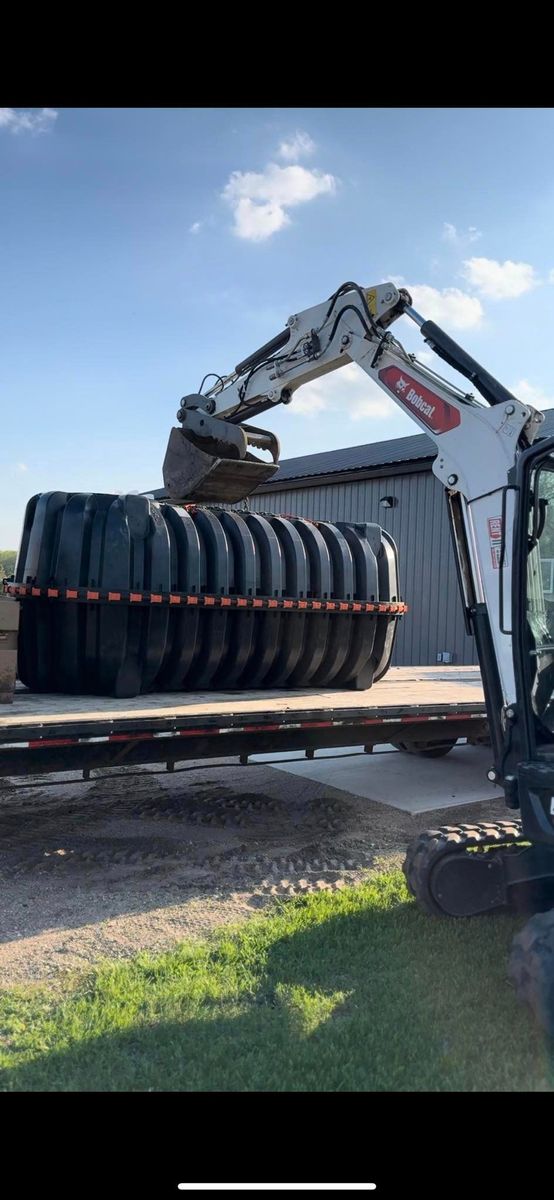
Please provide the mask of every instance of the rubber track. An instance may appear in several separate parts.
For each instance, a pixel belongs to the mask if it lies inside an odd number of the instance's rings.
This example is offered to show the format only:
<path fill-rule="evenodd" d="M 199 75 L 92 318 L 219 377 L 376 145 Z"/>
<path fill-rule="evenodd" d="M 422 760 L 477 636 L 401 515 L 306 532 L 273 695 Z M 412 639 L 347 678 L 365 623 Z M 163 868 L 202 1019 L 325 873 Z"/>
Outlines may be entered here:
<path fill-rule="evenodd" d="M 554 909 L 534 915 L 514 938 L 509 963 L 508 974 L 520 1001 L 529 1005 L 538 1023 L 544 1028 L 551 1038 L 554 1038 Z"/>
<path fill-rule="evenodd" d="M 441 858 L 454 854 L 463 854 L 466 850 L 477 847 L 482 848 L 490 846 L 522 843 L 526 841 L 522 834 L 520 821 L 514 819 L 494 822 L 444 826 L 424 831 L 408 847 L 403 869 L 409 891 L 416 899 L 420 907 L 428 914 L 439 916 L 450 915 L 441 906 L 433 894 L 432 885 L 433 872 Z"/>

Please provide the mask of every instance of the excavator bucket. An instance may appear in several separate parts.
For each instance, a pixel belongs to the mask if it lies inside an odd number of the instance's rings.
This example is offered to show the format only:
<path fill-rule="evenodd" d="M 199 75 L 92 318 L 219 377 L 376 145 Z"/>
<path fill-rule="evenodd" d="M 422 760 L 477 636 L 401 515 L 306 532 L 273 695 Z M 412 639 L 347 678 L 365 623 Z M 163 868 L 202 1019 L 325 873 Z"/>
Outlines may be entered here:
<path fill-rule="evenodd" d="M 246 450 L 246 437 L 243 447 L 220 440 L 207 439 L 203 442 L 188 431 L 175 427 L 171 430 L 163 466 L 163 481 L 169 500 L 174 503 L 203 503 L 208 502 L 235 503 L 251 494 L 256 487 L 272 478 L 279 469 L 277 462 L 271 463 L 258 459 Z M 234 426 L 233 431 L 242 431 L 242 427 Z"/>

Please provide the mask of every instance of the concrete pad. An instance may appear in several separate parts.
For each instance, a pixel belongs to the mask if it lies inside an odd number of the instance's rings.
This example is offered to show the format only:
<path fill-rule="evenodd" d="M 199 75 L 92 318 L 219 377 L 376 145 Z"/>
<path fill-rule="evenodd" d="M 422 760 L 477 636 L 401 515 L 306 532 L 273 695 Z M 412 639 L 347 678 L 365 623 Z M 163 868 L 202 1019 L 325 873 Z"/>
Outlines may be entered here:
<path fill-rule="evenodd" d="M 486 773 L 491 764 L 491 749 L 459 743 L 445 758 L 428 759 L 395 751 L 393 747 L 381 747 L 371 755 L 364 754 L 361 746 L 318 752 L 313 760 L 306 760 L 301 752 L 292 752 L 288 755 L 255 755 L 255 761 L 265 761 L 276 769 L 330 786 L 349 793 L 415 814 L 491 800 L 502 796 L 502 790 L 487 780 Z M 340 758 L 329 757 L 338 753 Z M 350 757 L 356 750 L 360 753 Z"/>

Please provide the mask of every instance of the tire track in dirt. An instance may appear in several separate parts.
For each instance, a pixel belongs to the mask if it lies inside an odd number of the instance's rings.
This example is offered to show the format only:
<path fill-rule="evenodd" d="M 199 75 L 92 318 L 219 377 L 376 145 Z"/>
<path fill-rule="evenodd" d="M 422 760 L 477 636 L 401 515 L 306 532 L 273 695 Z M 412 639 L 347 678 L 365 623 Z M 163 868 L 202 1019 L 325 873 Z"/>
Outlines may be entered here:
<path fill-rule="evenodd" d="M 0 974 L 3 984 L 43 978 L 106 957 L 124 957 L 141 949 L 161 950 L 185 938 L 203 936 L 220 924 L 246 918 L 278 898 L 340 888 L 364 878 L 380 857 L 399 859 L 408 840 L 429 824 L 429 814 L 418 817 L 264 766 L 246 769 L 234 765 L 215 770 L 160 774 L 147 768 L 134 778 L 119 774 L 109 779 L 99 774 L 86 783 L 67 776 L 18 791 L 11 781 L 0 781 L 0 881 L 4 898 L 0 910 Z M 470 807 L 470 820 L 502 816 L 503 805 L 498 801 Z M 452 811 L 432 814 L 434 824 L 452 820 Z M 458 808 L 455 819 L 463 820 L 464 809 Z"/>

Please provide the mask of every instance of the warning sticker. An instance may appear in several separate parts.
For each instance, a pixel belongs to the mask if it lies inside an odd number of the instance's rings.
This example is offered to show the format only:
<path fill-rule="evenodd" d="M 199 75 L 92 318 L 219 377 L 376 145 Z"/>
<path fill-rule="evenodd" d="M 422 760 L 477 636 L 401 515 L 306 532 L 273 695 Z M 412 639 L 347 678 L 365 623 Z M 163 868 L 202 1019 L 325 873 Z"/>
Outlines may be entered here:
<path fill-rule="evenodd" d="M 488 518 L 489 541 L 493 568 L 497 570 L 500 569 L 501 552 L 502 542 L 502 521 L 501 517 Z M 504 566 L 507 565 L 505 555 L 504 557 Z"/>
<path fill-rule="evenodd" d="M 370 288 L 372 289 L 367 289 L 365 293 L 369 309 L 372 315 L 375 316 L 377 315 L 377 292 L 376 288 Z"/>

